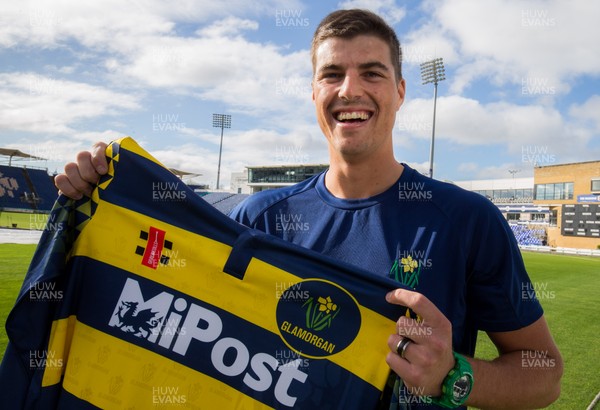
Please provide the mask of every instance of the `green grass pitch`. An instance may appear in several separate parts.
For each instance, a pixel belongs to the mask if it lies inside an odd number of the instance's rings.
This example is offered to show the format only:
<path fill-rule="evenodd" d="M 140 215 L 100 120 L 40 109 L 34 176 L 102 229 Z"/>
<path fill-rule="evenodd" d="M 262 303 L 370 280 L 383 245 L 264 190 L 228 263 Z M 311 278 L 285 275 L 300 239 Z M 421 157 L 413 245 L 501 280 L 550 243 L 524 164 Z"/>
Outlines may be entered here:
<path fill-rule="evenodd" d="M 552 409 L 585 409 L 600 390 L 600 370 L 598 361 L 600 357 L 600 327 L 597 302 L 600 291 L 600 259 L 597 258 L 524 252 L 523 256 L 529 273 L 545 311 L 545 315 L 555 339 L 562 353 L 565 364 L 565 370 L 562 382 L 562 394 L 558 401 L 548 408 Z M 1 244 L 0 250 L 0 322 L 4 324 L 7 316 L 14 303 L 30 260 L 35 249 L 35 245 Z M 492 359 L 497 353 L 485 333 L 479 335 L 476 357 Z M 6 333 L 3 325 L 0 331 L 0 357 L 4 352 L 7 341 Z"/>
<path fill-rule="evenodd" d="M 42 230 L 45 226 L 48 218 L 48 214 L 42 213 L 26 213 L 12 212 L 0 211 L 0 228 L 10 228 L 27 229 Z"/>

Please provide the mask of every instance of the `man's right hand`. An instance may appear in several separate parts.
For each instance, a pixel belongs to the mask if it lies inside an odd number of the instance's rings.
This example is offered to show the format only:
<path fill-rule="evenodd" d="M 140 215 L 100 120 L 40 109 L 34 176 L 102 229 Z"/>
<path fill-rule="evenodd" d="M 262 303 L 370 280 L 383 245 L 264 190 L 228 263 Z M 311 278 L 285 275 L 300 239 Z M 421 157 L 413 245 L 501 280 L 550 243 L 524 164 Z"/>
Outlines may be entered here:
<path fill-rule="evenodd" d="M 105 155 L 107 144 L 103 142 L 96 142 L 93 146 L 91 151 L 84 151 L 77 153 L 76 162 L 67 163 L 64 168 L 64 173 L 57 175 L 54 179 L 55 185 L 61 193 L 73 199 L 80 199 L 84 196 L 90 196 L 94 186 L 99 180 L 100 176 L 107 173 L 108 167 Z"/>

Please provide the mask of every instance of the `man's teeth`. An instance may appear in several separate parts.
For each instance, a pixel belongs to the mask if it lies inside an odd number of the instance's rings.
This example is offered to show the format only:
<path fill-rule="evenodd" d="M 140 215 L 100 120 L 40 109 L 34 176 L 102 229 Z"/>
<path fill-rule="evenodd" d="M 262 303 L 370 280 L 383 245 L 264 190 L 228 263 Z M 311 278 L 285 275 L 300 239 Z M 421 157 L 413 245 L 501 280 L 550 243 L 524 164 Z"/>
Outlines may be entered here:
<path fill-rule="evenodd" d="M 365 112 L 342 112 L 337 115 L 337 121 L 354 120 L 358 119 L 363 120 L 368 120 L 370 116 L 369 113 Z"/>

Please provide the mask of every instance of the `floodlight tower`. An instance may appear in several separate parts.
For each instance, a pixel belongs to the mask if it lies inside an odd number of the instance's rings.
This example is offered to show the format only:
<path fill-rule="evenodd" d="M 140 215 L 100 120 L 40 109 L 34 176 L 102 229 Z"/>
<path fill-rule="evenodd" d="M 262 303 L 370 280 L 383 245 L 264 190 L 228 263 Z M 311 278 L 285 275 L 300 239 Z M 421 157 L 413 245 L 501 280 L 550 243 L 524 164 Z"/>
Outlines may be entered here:
<path fill-rule="evenodd" d="M 231 115 L 223 114 L 213 114 L 213 127 L 221 128 L 220 144 L 219 153 L 216 190 L 220 189 L 219 188 L 220 178 L 220 172 L 222 151 L 223 137 L 223 132 L 224 128 L 231 128 Z"/>
<path fill-rule="evenodd" d="M 513 197 L 516 201 L 516 191 L 515 178 L 515 174 L 521 171 L 519 170 L 521 169 L 509 169 L 508 171 L 512 176 Z"/>
<path fill-rule="evenodd" d="M 433 121 L 431 142 L 429 164 L 430 162 L 429 173 L 430 178 L 433 178 L 433 170 L 434 148 L 435 132 L 436 110 L 437 90 L 438 82 L 445 80 L 445 71 L 442 58 L 438 58 L 425 62 L 420 65 L 421 69 L 422 85 L 425 85 L 429 83 L 434 83 L 434 98 Z"/>

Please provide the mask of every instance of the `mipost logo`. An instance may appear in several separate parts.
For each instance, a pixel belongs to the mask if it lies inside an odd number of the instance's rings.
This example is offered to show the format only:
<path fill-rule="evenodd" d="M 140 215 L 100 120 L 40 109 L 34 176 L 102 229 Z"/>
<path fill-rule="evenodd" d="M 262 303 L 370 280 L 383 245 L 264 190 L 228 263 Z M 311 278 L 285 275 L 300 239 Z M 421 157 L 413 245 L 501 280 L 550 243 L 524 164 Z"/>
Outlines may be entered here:
<path fill-rule="evenodd" d="M 248 344 L 248 335 L 241 335 L 241 340 L 229 334 L 219 313 L 193 302 L 183 295 L 176 297 L 176 292 L 158 291 L 156 287 L 151 297 L 144 296 L 139 281 L 127 278 L 108 323 L 108 327 L 115 327 L 138 338 L 140 345 L 153 344 L 185 357 L 191 344 L 210 344 L 210 354 L 206 357 L 196 357 L 188 359 L 197 362 L 202 361 L 208 363 L 211 369 L 223 377 L 238 380 L 250 389 L 257 392 L 265 392 L 274 386 L 273 395 L 275 400 L 285 406 L 292 408 L 298 398 L 291 395 L 291 384 L 304 384 L 309 376 L 298 368 L 297 361 L 280 365 L 279 360 L 266 352 L 252 352 Z M 180 402 L 184 401 L 182 390 L 155 390 L 157 401 L 167 402 L 165 393 L 172 396 L 174 392 Z M 146 378 L 151 379 L 156 369 L 148 367 Z M 233 364 L 230 360 L 232 351 L 236 352 Z M 126 309 L 135 308 L 127 318 Z M 145 285 L 143 291 L 148 292 Z"/>

